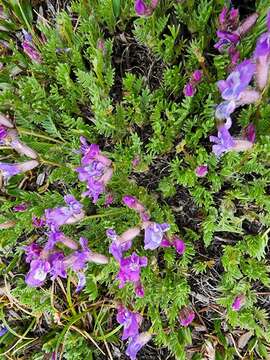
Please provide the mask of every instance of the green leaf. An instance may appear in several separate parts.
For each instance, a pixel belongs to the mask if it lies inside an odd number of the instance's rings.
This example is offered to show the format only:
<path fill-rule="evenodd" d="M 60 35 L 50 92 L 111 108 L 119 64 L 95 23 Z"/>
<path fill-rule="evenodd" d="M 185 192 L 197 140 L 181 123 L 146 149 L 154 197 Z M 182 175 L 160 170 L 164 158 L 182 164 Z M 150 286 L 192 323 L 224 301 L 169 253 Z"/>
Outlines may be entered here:
<path fill-rule="evenodd" d="M 120 15 L 121 7 L 121 0 L 112 0 L 112 2 L 114 15 L 117 19 Z"/>

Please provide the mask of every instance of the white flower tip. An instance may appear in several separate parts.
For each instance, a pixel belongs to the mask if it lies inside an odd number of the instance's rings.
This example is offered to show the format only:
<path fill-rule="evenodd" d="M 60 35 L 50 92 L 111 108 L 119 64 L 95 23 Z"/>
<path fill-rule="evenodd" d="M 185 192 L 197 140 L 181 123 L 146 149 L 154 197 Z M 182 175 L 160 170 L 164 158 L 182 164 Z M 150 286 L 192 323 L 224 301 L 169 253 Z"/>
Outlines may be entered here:
<path fill-rule="evenodd" d="M 29 160 L 31 161 L 28 161 L 18 164 L 18 166 L 21 172 L 25 172 L 33 169 L 39 165 L 38 161 L 34 160 Z"/>
<path fill-rule="evenodd" d="M 234 140 L 234 145 L 232 149 L 233 150 L 237 152 L 240 152 L 245 151 L 251 148 L 252 148 L 253 144 L 253 143 L 247 140 L 234 139 L 236 140 Z"/>
<path fill-rule="evenodd" d="M 9 128 L 13 128 L 13 125 L 10 120 L 7 119 L 4 115 L 0 114 L 0 125 L 2 125 Z"/>

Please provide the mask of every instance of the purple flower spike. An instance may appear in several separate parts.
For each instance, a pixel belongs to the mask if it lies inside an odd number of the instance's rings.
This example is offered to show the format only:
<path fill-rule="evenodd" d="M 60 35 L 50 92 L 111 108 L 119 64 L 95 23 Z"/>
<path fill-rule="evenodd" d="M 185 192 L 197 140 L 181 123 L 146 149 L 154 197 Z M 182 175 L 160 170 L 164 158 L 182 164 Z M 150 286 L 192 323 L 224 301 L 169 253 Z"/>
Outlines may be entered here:
<path fill-rule="evenodd" d="M 25 262 L 29 263 L 33 260 L 35 260 L 39 258 L 42 250 L 41 246 L 35 243 L 31 243 L 30 245 L 24 247 L 23 249 L 25 250 L 26 258 Z"/>
<path fill-rule="evenodd" d="M 237 311 L 239 311 L 245 303 L 246 301 L 245 295 L 241 294 L 242 295 L 238 295 L 234 300 L 232 304 L 232 310 Z"/>
<path fill-rule="evenodd" d="M 234 147 L 235 143 L 228 130 L 225 126 L 223 126 L 219 128 L 218 132 L 218 136 L 210 136 L 210 141 L 216 144 L 212 146 L 212 151 L 214 152 L 217 157 L 219 157 L 224 153 L 229 151 Z"/>
<path fill-rule="evenodd" d="M 88 144 L 85 138 L 81 137 L 80 139 L 81 143 L 81 152 L 83 156 L 81 162 L 82 166 L 76 169 L 78 173 L 79 180 L 87 183 L 87 191 L 82 195 L 91 197 L 95 204 L 98 200 L 100 195 L 105 192 L 107 183 L 109 182 L 112 176 L 113 172 L 111 165 L 112 161 L 100 153 L 99 146 L 95 144 L 88 145 Z"/>
<path fill-rule="evenodd" d="M 206 165 L 202 165 L 198 166 L 195 170 L 195 172 L 198 177 L 202 177 L 206 176 L 206 175 L 208 172 L 208 166 Z"/>
<path fill-rule="evenodd" d="M 166 223 L 160 224 L 153 222 L 145 222 L 144 225 L 145 230 L 144 245 L 145 243 L 144 249 L 148 249 L 153 250 L 159 247 L 161 243 L 164 236 L 164 233 L 170 228 L 169 224 Z"/>
<path fill-rule="evenodd" d="M 116 278 L 120 280 L 120 283 L 119 288 L 122 288 L 125 284 L 126 282 L 130 282 L 137 283 L 140 279 L 140 273 L 141 267 L 146 267 L 147 265 L 147 258 L 138 256 L 134 251 L 131 255 L 126 258 L 122 258 L 120 261 L 120 270 Z"/>
<path fill-rule="evenodd" d="M 195 316 L 195 314 L 193 310 L 189 307 L 186 307 L 182 309 L 179 314 L 179 320 L 181 325 L 185 327 L 186 327 L 194 320 Z"/>
<path fill-rule="evenodd" d="M 186 246 L 183 240 L 176 237 L 174 237 L 174 241 L 173 244 L 178 254 L 181 255 L 185 252 Z"/>
<path fill-rule="evenodd" d="M 122 336 L 122 340 L 125 340 L 131 337 L 132 337 L 136 336 L 139 332 L 139 327 L 142 321 L 142 316 L 138 313 L 131 312 L 122 305 L 118 308 L 117 319 L 118 323 L 123 325 L 124 327 L 123 335 Z"/>
<path fill-rule="evenodd" d="M 137 353 L 139 352 L 142 347 L 146 345 L 150 340 L 152 336 L 149 332 L 143 332 L 130 339 L 128 346 L 126 350 L 126 355 L 128 355 L 129 356 L 131 360 L 136 360 Z"/>
<path fill-rule="evenodd" d="M 28 286 L 33 287 L 37 287 L 42 286 L 46 279 L 47 274 L 51 271 L 51 267 L 50 263 L 46 260 L 41 259 L 37 259 L 32 261 L 30 265 L 30 269 L 27 275 L 26 276 L 25 280 Z"/>

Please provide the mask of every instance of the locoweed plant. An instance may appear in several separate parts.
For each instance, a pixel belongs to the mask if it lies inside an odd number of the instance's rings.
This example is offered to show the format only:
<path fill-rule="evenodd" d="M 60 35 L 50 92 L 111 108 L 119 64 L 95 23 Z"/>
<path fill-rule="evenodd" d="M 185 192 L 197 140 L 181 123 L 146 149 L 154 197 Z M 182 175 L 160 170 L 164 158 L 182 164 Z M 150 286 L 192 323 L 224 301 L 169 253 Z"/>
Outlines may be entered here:
<path fill-rule="evenodd" d="M 269 159 L 270 147 L 270 7 L 268 1 L 158 0 L 79 0 L 51 2 L 2 0 L 0 8 L 0 358 L 39 360 L 44 359 L 156 359 L 163 357 L 180 360 L 189 359 L 268 359 L 270 350 L 269 293 L 270 279 L 269 271 L 270 187 Z"/>

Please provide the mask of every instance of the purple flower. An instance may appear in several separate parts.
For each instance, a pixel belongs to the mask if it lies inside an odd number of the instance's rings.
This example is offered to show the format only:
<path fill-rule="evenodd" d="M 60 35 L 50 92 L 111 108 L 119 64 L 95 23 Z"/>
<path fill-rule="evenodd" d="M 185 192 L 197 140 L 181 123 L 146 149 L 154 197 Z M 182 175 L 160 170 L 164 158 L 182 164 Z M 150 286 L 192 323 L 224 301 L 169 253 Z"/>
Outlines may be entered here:
<path fill-rule="evenodd" d="M 63 278 L 65 278 L 67 277 L 66 266 L 64 262 L 64 258 L 65 258 L 64 254 L 60 252 L 54 252 L 56 253 L 52 253 L 49 257 L 49 260 L 51 267 L 50 275 L 52 280 L 56 279 L 59 276 Z"/>
<path fill-rule="evenodd" d="M 140 273 L 141 267 L 146 267 L 147 265 L 147 258 L 138 256 L 134 251 L 131 256 L 129 256 L 120 260 L 120 270 L 116 278 L 120 280 L 120 283 L 119 288 L 122 288 L 125 284 L 126 282 L 130 282 L 137 283 L 140 279 Z"/>
<path fill-rule="evenodd" d="M 39 258 L 42 250 L 41 246 L 35 243 L 31 243 L 30 245 L 24 247 L 23 249 L 25 250 L 26 258 L 26 262 L 29 263 L 33 260 L 35 260 Z"/>
<path fill-rule="evenodd" d="M 208 172 L 208 166 L 206 165 L 201 165 L 197 167 L 196 166 L 195 173 L 198 177 L 202 177 L 206 176 L 206 175 Z"/>
<path fill-rule="evenodd" d="M 32 36 L 24 30 L 23 29 L 24 41 L 22 42 L 22 46 L 24 51 L 31 59 L 32 60 L 37 63 L 41 63 L 41 56 L 39 52 L 36 49 L 32 41 Z"/>
<path fill-rule="evenodd" d="M 159 247 L 161 243 L 164 236 L 164 233 L 170 228 L 169 224 L 166 223 L 160 224 L 153 222 L 145 222 L 144 225 L 145 230 L 144 245 L 145 243 L 144 249 L 148 249 L 153 250 Z"/>
<path fill-rule="evenodd" d="M 174 239 L 173 244 L 178 254 L 181 255 L 185 252 L 186 246 L 183 240 L 176 237 L 174 237 Z"/>
<path fill-rule="evenodd" d="M 188 82 L 185 86 L 183 91 L 185 96 L 190 97 L 194 96 L 194 95 L 196 91 L 196 90 L 192 84 L 193 83 Z"/>
<path fill-rule="evenodd" d="M 135 286 L 134 288 L 136 296 L 143 298 L 145 294 L 145 292 L 142 284 L 141 281 L 139 281 L 134 284 Z"/>
<path fill-rule="evenodd" d="M 128 355 L 129 356 L 131 360 L 136 360 L 136 358 L 137 354 L 144 345 L 146 345 L 147 342 L 149 342 L 152 336 L 149 332 L 144 332 L 142 333 L 141 333 L 132 338 L 130 338 L 128 346 L 126 350 L 126 355 Z"/>
<path fill-rule="evenodd" d="M 46 209 L 45 212 L 46 223 L 49 228 L 54 231 L 59 229 L 59 227 L 65 224 L 71 224 L 76 222 L 80 220 L 84 217 L 84 211 L 82 210 L 82 206 L 72 195 L 68 195 L 64 197 L 65 201 L 68 206 L 69 207 L 62 207 L 51 209 Z"/>
<path fill-rule="evenodd" d="M 144 1 L 142 0 L 135 0 L 134 8 L 137 15 L 140 16 L 148 16 L 152 15 L 152 14 L 154 10 L 157 6 L 159 2 L 159 0 L 152 0 L 151 4 L 150 6 L 146 5 Z"/>
<path fill-rule="evenodd" d="M 0 144 L 5 144 L 5 140 L 7 136 L 8 132 L 6 128 L 7 127 L 5 127 L 1 125 L 0 126 Z"/>
<path fill-rule="evenodd" d="M 118 309 L 117 317 L 117 321 L 118 323 L 123 325 L 124 327 L 123 335 L 122 336 L 122 340 L 125 340 L 131 337 L 132 337 L 136 336 L 139 332 L 139 327 L 142 321 L 142 317 L 139 313 L 135 313 L 128 310 L 128 309 L 121 305 Z"/>
<path fill-rule="evenodd" d="M 195 318 L 195 314 L 193 310 L 189 307 L 185 307 L 180 311 L 179 316 L 179 320 L 181 325 L 185 327 L 189 325 L 194 319 Z"/>
<path fill-rule="evenodd" d="M 16 204 L 13 208 L 13 211 L 18 212 L 23 212 L 27 209 L 28 205 L 26 203 L 22 203 L 17 205 Z"/>
<path fill-rule="evenodd" d="M 7 333 L 8 331 L 8 330 L 5 326 L 1 325 L 0 326 L 0 337 Z"/>
<path fill-rule="evenodd" d="M 215 114 L 216 118 L 220 120 L 225 120 L 229 119 L 229 122 L 231 122 L 230 116 L 234 111 L 236 107 L 236 102 L 233 100 L 229 101 L 225 101 L 219 104 L 216 109 Z M 231 126 L 227 127 L 228 128 Z"/>
<path fill-rule="evenodd" d="M 201 81 L 202 77 L 203 74 L 201 70 L 195 70 L 192 75 L 192 80 L 196 82 L 197 83 Z"/>
<path fill-rule="evenodd" d="M 122 198 L 123 203 L 129 207 L 131 209 L 135 210 L 139 215 L 142 221 L 148 221 L 150 217 L 147 211 L 142 203 L 135 197 L 130 195 L 127 195 Z"/>
<path fill-rule="evenodd" d="M 8 163 L 1 163 L 0 161 L 0 173 L 6 181 L 12 176 L 17 175 L 17 174 L 26 172 L 30 170 L 31 170 L 37 166 L 38 166 L 38 162 L 34 160 L 30 160 L 22 163 L 16 163 L 12 164 Z"/>
<path fill-rule="evenodd" d="M 78 246 L 76 242 L 75 242 L 71 239 L 70 238 L 65 236 L 65 234 L 57 230 L 53 230 L 55 231 L 51 231 L 47 234 L 48 236 L 48 240 L 44 248 L 46 250 L 44 251 L 49 251 L 53 250 L 54 246 L 58 243 L 60 242 L 64 244 L 68 247 L 74 250 L 77 250 Z"/>
<path fill-rule="evenodd" d="M 254 57 L 256 61 L 256 82 L 259 89 L 262 90 L 265 88 L 268 82 L 270 69 L 270 28 L 269 26 L 270 12 L 269 10 L 267 17 L 267 22 L 268 32 L 263 33 L 259 38 L 257 42 L 256 47 L 254 54 Z"/>
<path fill-rule="evenodd" d="M 100 195 L 105 192 L 106 186 L 112 177 L 113 171 L 111 167 L 111 161 L 106 157 L 100 153 L 99 146 L 95 144 L 92 144 L 89 146 L 85 138 L 81 137 L 80 139 L 81 143 L 81 147 L 82 159 L 81 164 L 82 166 L 76 169 L 78 173 L 79 180 L 87 183 L 87 191 L 82 195 L 91 197 L 94 203 L 96 203 Z"/>
<path fill-rule="evenodd" d="M 139 227 L 129 229 L 120 236 L 119 237 L 113 229 L 108 229 L 106 233 L 109 238 L 113 240 L 109 248 L 109 252 L 112 254 L 116 261 L 120 262 L 122 258 L 122 253 L 130 249 L 132 245 L 132 241 L 135 237 L 139 235 L 140 231 Z"/>
<path fill-rule="evenodd" d="M 218 136 L 210 136 L 210 141 L 216 144 L 212 146 L 212 150 L 215 154 L 215 155 L 219 157 L 220 156 L 225 152 L 227 152 L 232 149 L 235 144 L 235 143 L 228 130 L 225 126 L 221 126 L 218 130 Z"/>
<path fill-rule="evenodd" d="M 77 273 L 78 278 L 78 282 L 75 292 L 77 293 L 79 292 L 85 287 L 86 283 L 86 278 L 84 273 L 80 271 L 78 272 Z"/>
<path fill-rule="evenodd" d="M 256 130 L 254 124 L 250 123 L 244 130 L 244 139 L 245 139 L 252 143 L 255 143 L 256 135 Z"/>
<path fill-rule="evenodd" d="M 110 193 L 106 196 L 105 200 L 105 204 L 103 204 L 107 207 L 113 203 L 114 198 L 112 193 Z"/>
<path fill-rule="evenodd" d="M 48 260 L 42 259 L 35 259 L 37 260 L 32 260 L 30 265 L 30 269 L 27 275 L 25 280 L 28 286 L 33 287 L 37 287 L 42 286 L 46 279 L 47 274 L 51 271 L 51 266 Z"/>
<path fill-rule="evenodd" d="M 232 304 L 232 310 L 237 311 L 239 311 L 245 303 L 246 301 L 245 295 L 241 294 L 236 297 L 235 298 Z"/>
<path fill-rule="evenodd" d="M 237 100 L 241 93 L 241 92 L 245 90 L 249 84 L 255 72 L 255 65 L 249 60 L 245 60 L 237 66 L 233 72 L 229 76 L 226 80 L 222 80 L 217 83 L 219 89 L 221 93 L 222 98 L 225 100 Z"/>

